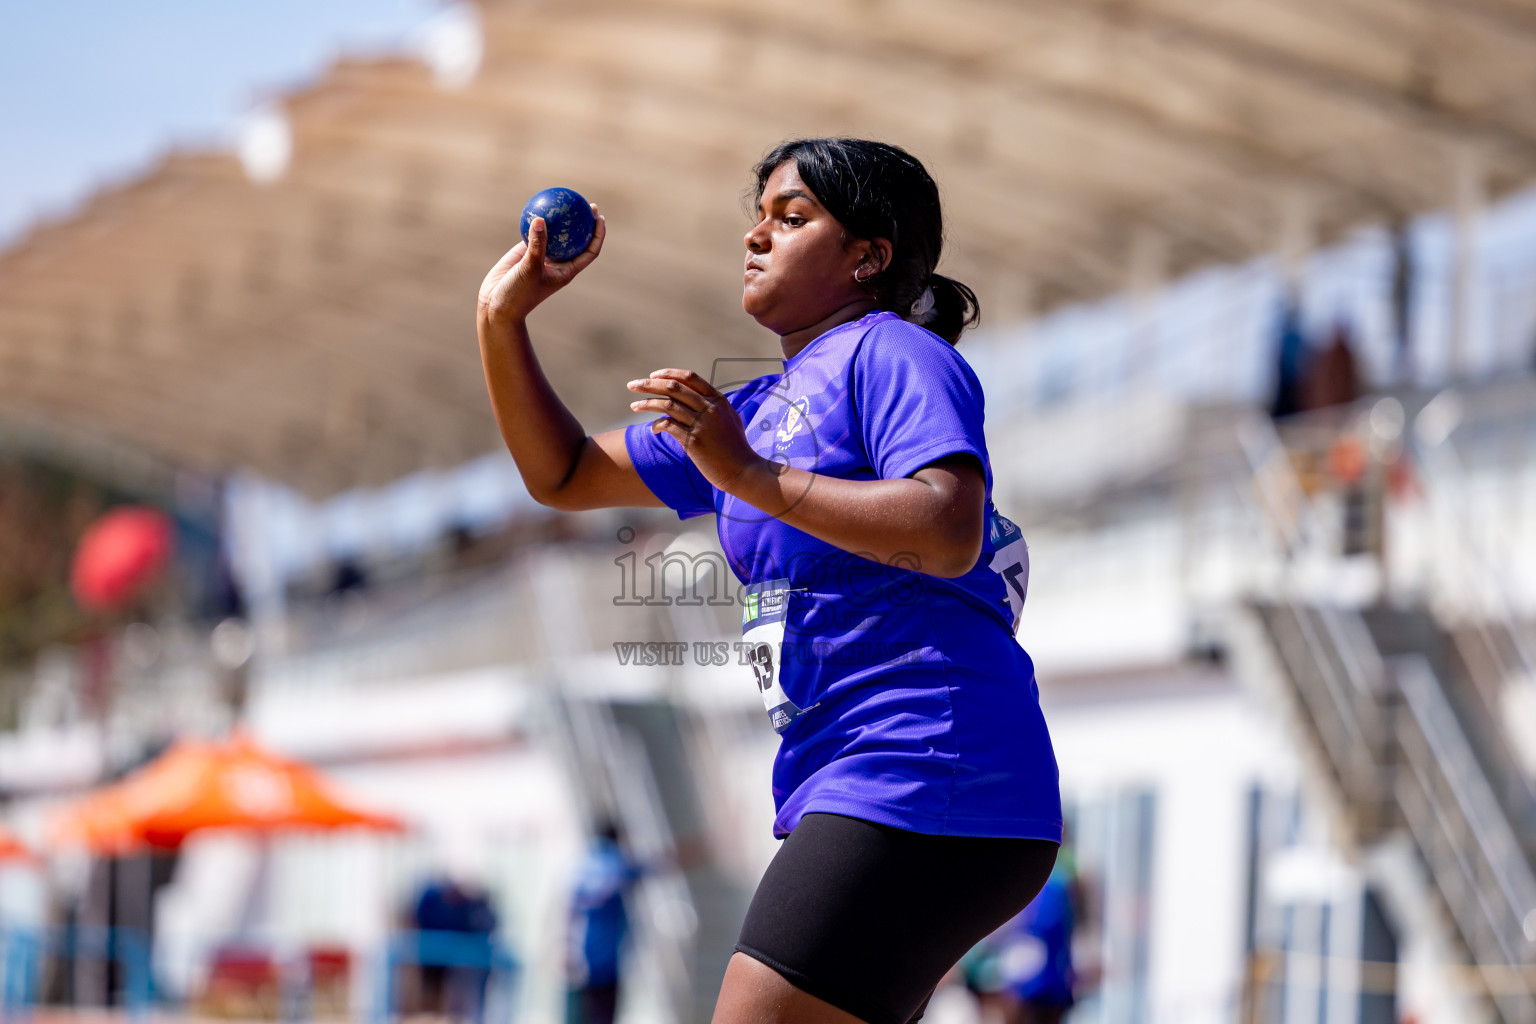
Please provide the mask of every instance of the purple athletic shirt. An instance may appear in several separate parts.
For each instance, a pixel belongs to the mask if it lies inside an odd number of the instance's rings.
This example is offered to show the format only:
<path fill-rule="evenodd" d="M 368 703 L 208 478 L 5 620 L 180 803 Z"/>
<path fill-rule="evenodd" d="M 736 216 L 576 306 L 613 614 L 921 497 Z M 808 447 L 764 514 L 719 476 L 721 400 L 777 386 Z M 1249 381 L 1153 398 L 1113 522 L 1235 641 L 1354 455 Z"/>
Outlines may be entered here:
<path fill-rule="evenodd" d="M 1032 661 L 1012 636 L 1003 578 L 990 568 L 990 540 L 970 573 L 948 580 L 852 555 L 792 528 L 708 484 L 674 439 L 641 424 L 626 430 L 626 449 L 649 490 L 683 518 L 714 512 L 723 550 L 743 585 L 785 578 L 794 589 L 785 624 L 781 683 L 786 696 L 804 713 L 784 727 L 773 773 L 777 836 L 786 836 L 807 812 L 837 813 L 928 834 L 1062 839 L 1062 818 L 1056 761 L 1039 706 Z M 784 364 L 784 372 L 759 378 L 729 394 L 758 453 L 819 474 L 857 480 L 902 478 L 947 455 L 972 454 L 985 469 L 989 513 L 992 479 L 983 432 L 983 395 L 978 379 L 958 352 L 939 337 L 888 312 L 878 312 L 825 332 Z M 753 685 L 751 670 L 737 667 L 743 686 Z"/>

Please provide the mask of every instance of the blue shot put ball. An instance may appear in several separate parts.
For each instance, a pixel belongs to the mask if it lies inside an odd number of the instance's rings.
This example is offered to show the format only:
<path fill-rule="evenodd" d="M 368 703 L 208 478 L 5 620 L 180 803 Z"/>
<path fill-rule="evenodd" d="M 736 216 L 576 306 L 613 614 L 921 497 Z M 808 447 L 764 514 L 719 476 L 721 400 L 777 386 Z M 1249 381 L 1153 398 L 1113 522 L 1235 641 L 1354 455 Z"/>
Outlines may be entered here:
<path fill-rule="evenodd" d="M 595 232 L 596 222 L 589 202 L 573 189 L 554 187 L 537 192 L 526 204 L 521 215 L 521 233 L 525 243 L 528 239 L 531 222 L 536 216 L 545 219 L 548 232 L 546 258 L 553 262 L 566 262 L 578 257 L 590 244 Z"/>

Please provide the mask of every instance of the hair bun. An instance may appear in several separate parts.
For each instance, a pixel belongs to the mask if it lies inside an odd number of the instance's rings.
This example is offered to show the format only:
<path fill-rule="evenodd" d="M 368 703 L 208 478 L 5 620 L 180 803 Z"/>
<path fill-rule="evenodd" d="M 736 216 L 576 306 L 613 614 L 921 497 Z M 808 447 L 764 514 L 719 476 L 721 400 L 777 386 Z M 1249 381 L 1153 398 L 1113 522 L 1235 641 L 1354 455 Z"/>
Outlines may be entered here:
<path fill-rule="evenodd" d="M 935 273 L 931 277 L 927 292 L 934 297 L 930 311 L 922 317 L 913 316 L 913 320 L 952 344 L 956 343 L 963 331 L 979 322 L 979 304 L 973 291 L 966 285 L 944 275 Z"/>
<path fill-rule="evenodd" d="M 923 318 L 934 309 L 936 301 L 932 286 L 927 286 L 913 303 L 910 308 L 910 316 L 917 322 L 921 323 Z"/>

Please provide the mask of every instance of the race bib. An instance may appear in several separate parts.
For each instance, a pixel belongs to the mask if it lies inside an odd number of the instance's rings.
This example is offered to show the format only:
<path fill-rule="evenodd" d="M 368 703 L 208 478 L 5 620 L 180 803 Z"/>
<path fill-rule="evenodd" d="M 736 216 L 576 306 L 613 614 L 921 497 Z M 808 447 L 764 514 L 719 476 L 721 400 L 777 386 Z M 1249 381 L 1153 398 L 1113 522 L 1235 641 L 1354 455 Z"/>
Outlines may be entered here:
<path fill-rule="evenodd" d="M 742 629 L 746 650 L 745 654 L 775 733 L 782 733 L 797 719 L 812 708 L 801 709 L 788 698 L 781 686 L 782 653 L 786 622 L 791 603 L 801 591 L 791 588 L 787 580 L 780 579 L 748 585 L 744 597 Z"/>
<path fill-rule="evenodd" d="M 1012 631 L 1016 635 L 1027 593 L 1029 577 L 1029 551 L 1020 528 L 989 505 L 989 539 L 994 552 L 989 567 L 1001 576 L 1005 582 L 1006 598 L 1010 609 Z"/>

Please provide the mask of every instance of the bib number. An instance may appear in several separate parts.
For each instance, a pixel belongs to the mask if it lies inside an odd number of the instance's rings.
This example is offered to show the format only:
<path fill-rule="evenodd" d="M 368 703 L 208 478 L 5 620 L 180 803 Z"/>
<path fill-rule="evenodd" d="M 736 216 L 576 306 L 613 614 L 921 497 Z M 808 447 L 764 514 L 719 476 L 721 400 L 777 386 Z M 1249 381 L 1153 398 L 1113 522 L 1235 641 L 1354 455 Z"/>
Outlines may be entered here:
<path fill-rule="evenodd" d="M 783 640 L 789 608 L 798 591 L 790 587 L 789 581 L 780 579 L 747 586 L 745 594 L 742 628 L 747 660 L 771 723 L 776 733 L 783 733 L 792 723 L 811 709 L 801 709 L 790 700 L 781 685 Z"/>
<path fill-rule="evenodd" d="M 1018 526 L 992 509 L 989 514 L 989 538 L 993 552 L 990 567 L 1002 577 L 1005 585 L 1006 599 L 1009 606 L 1012 632 L 1016 635 L 1026 598 L 1029 579 L 1029 552 L 1021 530 Z"/>

